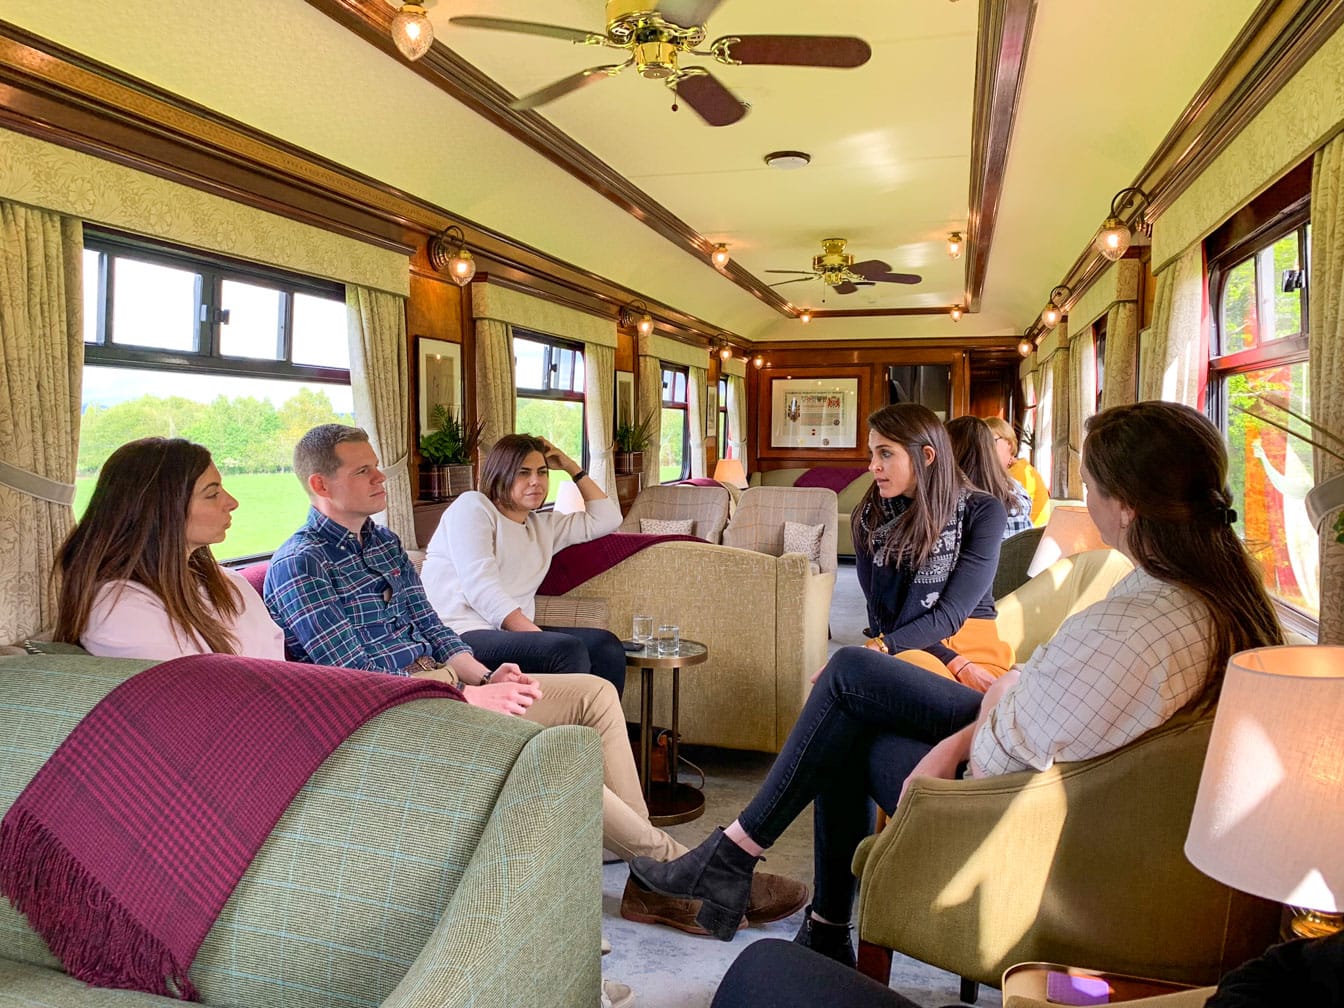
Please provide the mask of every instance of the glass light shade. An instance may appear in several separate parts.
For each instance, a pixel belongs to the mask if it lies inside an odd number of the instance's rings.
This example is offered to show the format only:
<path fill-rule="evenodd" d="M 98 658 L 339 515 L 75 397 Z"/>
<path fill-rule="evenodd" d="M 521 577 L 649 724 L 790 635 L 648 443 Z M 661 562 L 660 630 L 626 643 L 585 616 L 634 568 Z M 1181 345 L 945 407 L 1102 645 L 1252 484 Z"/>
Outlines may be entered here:
<path fill-rule="evenodd" d="M 1090 550 L 1107 548 L 1084 503 L 1060 503 L 1052 505 L 1044 531 L 1027 570 L 1028 577 L 1033 577 L 1050 567 L 1057 560 Z"/>
<path fill-rule="evenodd" d="M 1203 873 L 1239 890 L 1294 906 L 1330 913 L 1344 911 L 1344 858 L 1340 854 L 1340 839 L 1344 831 L 1344 646 L 1288 646 L 1253 649 L 1231 656 L 1224 679 L 1185 847 L 1187 859 Z"/>
<path fill-rule="evenodd" d="M 470 282 L 478 270 L 470 252 L 464 247 L 448 260 L 448 270 L 450 278 L 460 287 L 465 286 Z"/>
<path fill-rule="evenodd" d="M 953 322 L 959 322 L 963 314 L 963 308 L 959 305 L 955 305 L 950 309 L 949 314 Z"/>
<path fill-rule="evenodd" d="M 395 45 L 408 60 L 414 61 L 424 56 L 429 50 L 434 40 L 434 35 L 432 25 L 423 6 L 413 3 L 405 3 L 392 19 L 390 33 Z"/>
<path fill-rule="evenodd" d="M 1049 302 L 1041 314 L 1040 318 L 1041 324 L 1050 330 L 1057 326 L 1062 316 L 1060 310 L 1053 302 Z"/>
<path fill-rule="evenodd" d="M 765 362 L 764 357 L 760 355 L 756 355 L 752 360 L 753 365 L 757 370 L 763 368 Z"/>
<path fill-rule="evenodd" d="M 810 322 L 812 318 L 811 312 L 809 310 L 805 310 L 800 313 L 800 317 L 801 321 L 805 324 Z"/>
<path fill-rule="evenodd" d="M 960 232 L 954 232 L 948 237 L 947 248 L 948 254 L 951 259 L 956 260 L 961 257 L 963 240 Z"/>
<path fill-rule="evenodd" d="M 718 244 L 711 256 L 712 261 L 716 268 L 722 269 L 730 262 L 730 255 L 726 245 Z"/>
<path fill-rule="evenodd" d="M 1030 340 L 1025 338 L 1018 343 L 1018 351 L 1021 356 L 1026 357 L 1030 355 L 1035 348 L 1034 343 Z"/>
<path fill-rule="evenodd" d="M 733 356 L 733 348 L 729 345 L 725 345 L 718 350 L 718 355 L 722 361 L 730 360 Z"/>
<path fill-rule="evenodd" d="M 647 335 L 652 332 L 654 325 L 652 317 L 647 313 L 643 313 L 639 319 L 637 325 L 638 332 L 643 335 Z"/>
<path fill-rule="evenodd" d="M 1130 230 L 1118 218 L 1108 217 L 1104 222 L 1094 242 L 1095 248 L 1107 259 L 1111 261 L 1117 261 L 1122 258 L 1130 245 L 1132 236 Z"/>
<path fill-rule="evenodd" d="M 735 458 L 724 458 L 717 461 L 713 475 L 714 480 L 741 488 L 746 488 L 748 483 L 744 469 L 741 461 Z"/>

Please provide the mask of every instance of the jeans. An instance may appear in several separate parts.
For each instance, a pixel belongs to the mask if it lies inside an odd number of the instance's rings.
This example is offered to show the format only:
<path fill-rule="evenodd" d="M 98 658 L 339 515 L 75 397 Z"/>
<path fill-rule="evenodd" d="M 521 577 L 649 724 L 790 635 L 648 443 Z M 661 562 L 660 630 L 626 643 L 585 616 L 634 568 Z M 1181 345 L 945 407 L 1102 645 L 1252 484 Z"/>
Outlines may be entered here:
<path fill-rule="evenodd" d="M 916 1004 L 894 991 L 849 968 L 798 944 L 774 939 L 764 939 L 748 945 L 724 976 L 716 992 L 711 1008 L 814 1008 L 819 1005 L 834 1005 L 838 1008 L 919 1008 Z"/>
<path fill-rule="evenodd" d="M 500 630 L 470 630 L 460 634 L 461 639 L 471 647 L 480 662 L 492 669 L 505 662 L 516 662 L 527 675 L 569 674 L 582 673 L 591 674 L 612 683 L 619 697 L 623 690 L 625 678 L 625 651 L 617 637 L 606 629 L 586 627 L 544 627 L 541 632 L 519 632 Z"/>
<path fill-rule="evenodd" d="M 745 832 L 762 847 L 771 845 L 809 803 L 814 803 L 814 912 L 835 923 L 848 922 L 857 885 L 850 868 L 856 846 L 873 830 L 872 795 L 888 812 L 894 810 L 904 779 L 932 746 L 975 720 L 983 697 L 979 692 L 888 655 L 862 647 L 844 647 L 827 664 L 759 791 L 738 818 Z"/>

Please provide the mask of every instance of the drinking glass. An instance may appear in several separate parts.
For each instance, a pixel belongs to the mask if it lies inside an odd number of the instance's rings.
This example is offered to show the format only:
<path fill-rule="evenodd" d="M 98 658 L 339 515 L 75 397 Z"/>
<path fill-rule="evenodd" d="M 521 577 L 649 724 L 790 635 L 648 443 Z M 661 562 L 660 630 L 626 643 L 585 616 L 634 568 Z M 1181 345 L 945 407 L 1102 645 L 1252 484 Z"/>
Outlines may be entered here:
<path fill-rule="evenodd" d="M 653 629 L 654 625 L 653 617 L 649 615 L 636 615 L 632 617 L 632 639 L 647 649 L 654 637 Z"/>
<path fill-rule="evenodd" d="M 657 653 L 663 656 L 676 655 L 679 651 L 679 629 L 677 625 L 666 624 L 658 626 L 656 634 Z"/>

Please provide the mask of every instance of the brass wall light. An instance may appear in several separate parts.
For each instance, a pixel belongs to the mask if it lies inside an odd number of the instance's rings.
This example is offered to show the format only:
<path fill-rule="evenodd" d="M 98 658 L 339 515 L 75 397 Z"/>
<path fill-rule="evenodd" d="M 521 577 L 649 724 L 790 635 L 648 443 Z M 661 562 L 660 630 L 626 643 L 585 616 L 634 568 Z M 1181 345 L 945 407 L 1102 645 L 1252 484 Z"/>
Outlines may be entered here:
<path fill-rule="evenodd" d="M 812 318 L 811 310 L 806 308 L 800 312 L 799 317 L 802 323 L 806 324 L 810 322 Z"/>
<path fill-rule="evenodd" d="M 477 271 L 475 261 L 467 248 L 464 234 L 455 224 L 429 239 L 428 254 L 431 265 L 437 272 L 446 272 L 457 286 L 463 287 L 470 283 Z"/>
<path fill-rule="evenodd" d="M 757 353 L 752 359 L 752 364 L 758 371 L 765 365 L 765 357 L 761 354 Z"/>
<path fill-rule="evenodd" d="M 1053 289 L 1047 303 L 1040 316 L 1040 322 L 1043 327 L 1048 330 L 1055 328 L 1063 317 L 1062 305 L 1071 293 L 1071 289 L 1066 285 L 1061 284 Z"/>
<path fill-rule="evenodd" d="M 654 321 L 648 310 L 647 305 L 641 300 L 637 300 L 621 308 L 618 317 L 618 324 L 623 327 L 634 326 L 641 335 L 647 335 L 651 333 L 654 327 Z"/>
<path fill-rule="evenodd" d="M 960 258 L 962 254 L 963 244 L 963 237 L 960 231 L 955 231 L 949 234 L 947 241 L 947 251 L 950 258 L 956 260 Z"/>
<path fill-rule="evenodd" d="M 1031 329 L 1029 326 L 1024 332 L 1023 338 L 1018 343 L 1017 350 L 1022 357 L 1028 357 L 1037 348 L 1032 337 Z"/>
<path fill-rule="evenodd" d="M 419 3 L 409 2 L 401 4 L 397 14 L 393 17 L 390 28 L 390 35 L 398 50 L 410 61 L 418 60 L 428 52 L 434 40 L 433 28 L 424 6 Z"/>
<path fill-rule="evenodd" d="M 1126 209 L 1134 209 L 1148 202 L 1149 196 L 1139 187 L 1128 187 L 1117 193 L 1112 201 L 1110 213 L 1103 223 L 1094 241 L 1095 248 L 1107 259 L 1113 262 L 1122 258 L 1131 244 L 1132 236 L 1130 228 L 1120 219 L 1119 214 Z M 1140 216 L 1139 225 L 1147 234 L 1151 234 L 1151 225 Z"/>
<path fill-rule="evenodd" d="M 949 312 L 949 316 L 954 323 L 959 322 L 963 315 L 964 310 L 960 303 L 952 306 Z"/>
<path fill-rule="evenodd" d="M 724 269 L 728 264 L 731 257 L 726 244 L 722 243 L 717 243 L 711 256 L 711 260 L 714 266 L 719 269 Z"/>

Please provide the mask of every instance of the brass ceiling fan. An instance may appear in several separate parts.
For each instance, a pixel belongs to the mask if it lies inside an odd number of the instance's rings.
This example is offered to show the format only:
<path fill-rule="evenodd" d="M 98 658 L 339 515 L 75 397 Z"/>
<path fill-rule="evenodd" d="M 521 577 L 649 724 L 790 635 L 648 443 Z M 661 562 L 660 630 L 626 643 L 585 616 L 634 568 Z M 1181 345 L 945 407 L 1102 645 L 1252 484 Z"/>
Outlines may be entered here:
<path fill-rule="evenodd" d="M 776 65 L 845 68 L 861 67 L 872 56 L 866 41 L 850 36 L 748 35 L 720 37 L 701 50 L 706 37 L 704 23 L 723 0 L 607 0 L 605 33 L 537 23 L 478 16 L 451 17 L 451 24 L 551 37 L 579 44 L 625 49 L 631 54 L 624 63 L 587 68 L 511 103 L 516 110 L 535 108 L 634 66 L 642 77 L 663 81 L 710 126 L 728 126 L 744 117 L 748 108 L 703 66 L 679 66 L 679 54 L 712 57 L 725 65 Z"/>
<path fill-rule="evenodd" d="M 823 253 L 813 257 L 811 271 L 767 269 L 766 273 L 785 274 L 799 274 L 794 279 L 779 281 L 769 286 L 776 286 L 818 279 L 842 295 L 855 293 L 860 286 L 870 286 L 881 283 L 919 284 L 923 278 L 915 274 L 891 272 L 890 264 L 879 260 L 854 261 L 854 256 L 845 252 L 846 238 L 827 238 L 822 240 Z"/>

